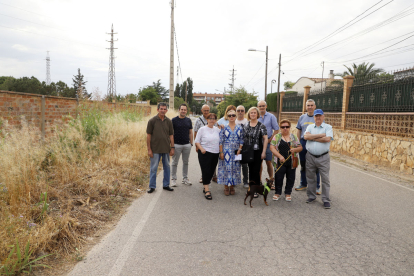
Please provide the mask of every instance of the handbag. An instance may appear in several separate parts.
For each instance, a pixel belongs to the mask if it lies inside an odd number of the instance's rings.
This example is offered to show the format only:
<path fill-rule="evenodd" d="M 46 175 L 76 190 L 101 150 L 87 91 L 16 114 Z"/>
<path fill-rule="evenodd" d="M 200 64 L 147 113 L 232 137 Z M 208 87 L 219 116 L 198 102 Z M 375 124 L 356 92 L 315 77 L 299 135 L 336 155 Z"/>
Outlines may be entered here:
<path fill-rule="evenodd" d="M 297 168 L 299 163 L 299 161 L 298 157 L 296 157 L 292 155 L 292 160 L 293 164 L 292 162 L 292 168 Z"/>
<path fill-rule="evenodd" d="M 241 152 L 242 156 L 242 160 L 239 162 L 242 164 L 250 163 L 254 161 L 254 146 L 250 144 L 243 144 L 243 146 Z"/>

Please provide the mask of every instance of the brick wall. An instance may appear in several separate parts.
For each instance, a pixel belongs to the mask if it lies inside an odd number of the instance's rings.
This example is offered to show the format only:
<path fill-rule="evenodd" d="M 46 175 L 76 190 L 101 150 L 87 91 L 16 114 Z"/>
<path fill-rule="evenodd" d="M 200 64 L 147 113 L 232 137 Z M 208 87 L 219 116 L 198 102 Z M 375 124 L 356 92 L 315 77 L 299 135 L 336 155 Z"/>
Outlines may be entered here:
<path fill-rule="evenodd" d="M 55 124 L 60 123 L 68 116 L 76 117 L 79 110 L 79 104 L 83 108 L 91 108 L 97 105 L 105 110 L 109 112 L 120 112 L 125 110 L 142 113 L 146 116 L 150 115 L 151 107 L 135 104 L 113 103 L 93 101 L 85 101 L 78 103 L 76 99 L 41 95 L 6 91 L 0 90 L 0 117 L 2 121 L 7 120 L 8 124 L 12 126 L 17 126 L 21 125 L 23 119 L 32 125 L 38 127 L 42 130 L 43 134 L 50 131 L 51 127 Z"/>

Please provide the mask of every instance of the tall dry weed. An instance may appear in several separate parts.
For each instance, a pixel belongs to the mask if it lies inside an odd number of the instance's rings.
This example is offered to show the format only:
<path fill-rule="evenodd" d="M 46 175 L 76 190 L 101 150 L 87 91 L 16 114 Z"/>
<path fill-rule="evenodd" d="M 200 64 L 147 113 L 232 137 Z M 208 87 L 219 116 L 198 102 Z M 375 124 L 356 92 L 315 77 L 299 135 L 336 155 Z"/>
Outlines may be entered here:
<path fill-rule="evenodd" d="M 148 184 L 149 164 L 146 147 L 146 130 L 147 118 L 139 118 L 136 114 L 125 112 L 116 114 L 106 113 L 96 107 L 81 110 L 77 120 L 70 119 L 64 128 L 61 124 L 43 143 L 39 131 L 23 121 L 21 129 L 10 129 L 5 121 L 0 136 L 0 268 L 5 261 L 10 251 L 10 246 L 16 243 L 16 238 L 22 248 L 29 240 L 31 249 L 37 254 L 55 253 L 57 257 L 70 254 L 82 245 L 86 238 L 111 219 L 113 213 L 126 203 L 128 198 L 137 196 L 137 189 L 144 190 Z"/>

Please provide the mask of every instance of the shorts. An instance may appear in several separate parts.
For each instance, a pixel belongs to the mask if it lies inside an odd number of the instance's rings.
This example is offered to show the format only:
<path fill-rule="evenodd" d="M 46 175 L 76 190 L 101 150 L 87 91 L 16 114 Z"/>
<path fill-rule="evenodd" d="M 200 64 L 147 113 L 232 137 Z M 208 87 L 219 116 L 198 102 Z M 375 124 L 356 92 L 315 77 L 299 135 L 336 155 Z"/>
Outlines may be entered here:
<path fill-rule="evenodd" d="M 266 151 L 266 155 L 265 160 L 267 161 L 271 161 L 272 159 L 273 154 L 270 149 L 270 144 L 268 144 L 267 147 Z"/>

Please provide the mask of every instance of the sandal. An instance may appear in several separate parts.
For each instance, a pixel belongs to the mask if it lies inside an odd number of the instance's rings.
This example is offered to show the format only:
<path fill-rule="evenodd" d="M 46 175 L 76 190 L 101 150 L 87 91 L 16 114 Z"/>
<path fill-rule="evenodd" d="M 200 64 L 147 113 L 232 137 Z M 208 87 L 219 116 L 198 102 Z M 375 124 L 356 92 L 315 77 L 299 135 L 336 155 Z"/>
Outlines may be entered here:
<path fill-rule="evenodd" d="M 285 200 L 289 202 L 293 201 L 292 200 L 291 195 L 285 195 Z"/>
<path fill-rule="evenodd" d="M 230 186 L 230 194 L 233 195 L 235 194 L 235 191 L 234 186 Z"/>
<path fill-rule="evenodd" d="M 205 192 L 205 195 L 206 193 L 205 198 L 208 200 L 212 200 L 212 196 L 210 191 Z"/>
<path fill-rule="evenodd" d="M 280 197 L 280 195 L 275 194 L 273 197 L 274 202 L 275 201 L 278 201 Z"/>
<path fill-rule="evenodd" d="M 258 198 L 259 196 L 259 194 L 258 193 L 254 193 L 254 198 Z"/>
<path fill-rule="evenodd" d="M 205 188 L 203 188 L 203 193 L 206 194 Z"/>
<path fill-rule="evenodd" d="M 272 185 L 271 188 L 271 190 L 275 190 L 275 185 Z"/>
<path fill-rule="evenodd" d="M 224 194 L 227 196 L 229 196 L 229 188 L 226 184 L 224 187 Z"/>

